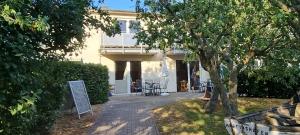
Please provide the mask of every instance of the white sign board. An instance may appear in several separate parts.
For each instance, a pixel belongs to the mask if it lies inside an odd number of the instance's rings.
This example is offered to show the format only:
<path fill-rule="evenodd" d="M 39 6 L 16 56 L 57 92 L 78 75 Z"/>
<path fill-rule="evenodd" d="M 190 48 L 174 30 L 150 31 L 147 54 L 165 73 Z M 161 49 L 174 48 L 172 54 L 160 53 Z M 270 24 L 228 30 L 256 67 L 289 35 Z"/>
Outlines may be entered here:
<path fill-rule="evenodd" d="M 86 90 L 84 82 L 81 80 L 77 80 L 79 81 L 68 81 L 71 91 L 76 108 L 80 120 L 80 114 L 91 112 L 92 114 L 92 110 L 88 95 Z"/>

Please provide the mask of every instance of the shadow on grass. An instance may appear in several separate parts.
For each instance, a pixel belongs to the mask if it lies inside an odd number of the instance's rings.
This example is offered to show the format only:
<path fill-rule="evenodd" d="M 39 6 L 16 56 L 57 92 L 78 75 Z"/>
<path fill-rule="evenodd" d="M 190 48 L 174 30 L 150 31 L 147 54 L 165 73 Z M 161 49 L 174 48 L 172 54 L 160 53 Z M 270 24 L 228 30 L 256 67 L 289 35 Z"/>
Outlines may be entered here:
<path fill-rule="evenodd" d="M 204 108 L 205 102 L 200 100 L 183 100 L 178 102 L 157 108 L 153 110 L 154 116 L 157 122 L 158 128 L 161 134 L 166 135 L 173 134 L 186 135 L 184 134 L 193 135 L 224 135 L 228 134 L 224 126 L 224 121 L 223 123 L 224 115 L 222 109 L 219 104 L 216 112 L 212 114 L 205 113 Z M 239 113 L 243 114 L 272 107 L 277 106 L 286 101 L 287 100 L 273 99 L 269 99 L 247 98 L 241 98 L 238 100 L 239 108 Z"/>
<path fill-rule="evenodd" d="M 157 123 L 160 133 L 165 135 L 170 134 L 190 134 L 201 135 L 226 134 L 226 131 L 224 127 L 223 129 L 223 120 L 224 116 L 221 111 L 217 111 L 216 113 L 210 114 L 206 114 L 204 111 L 203 107 L 205 103 L 203 101 L 197 100 L 185 100 L 179 102 L 162 107 L 153 110 L 154 115 L 157 121 Z"/>

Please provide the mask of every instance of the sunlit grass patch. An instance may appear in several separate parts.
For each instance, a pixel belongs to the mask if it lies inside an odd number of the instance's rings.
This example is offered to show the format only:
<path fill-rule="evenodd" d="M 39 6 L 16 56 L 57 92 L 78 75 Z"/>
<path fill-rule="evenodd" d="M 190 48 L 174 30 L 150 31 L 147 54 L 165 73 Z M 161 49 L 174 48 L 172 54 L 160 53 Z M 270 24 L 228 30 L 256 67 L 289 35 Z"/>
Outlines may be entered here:
<path fill-rule="evenodd" d="M 178 102 L 160 107 L 153 110 L 154 116 L 156 119 L 159 130 L 161 134 L 167 135 L 171 134 L 188 135 L 223 135 L 227 134 L 226 130 L 223 123 L 224 115 L 220 106 L 216 107 L 218 108 L 216 112 L 212 114 L 206 114 L 204 108 L 206 102 L 199 100 L 183 100 Z M 266 109 L 277 106 L 286 101 L 281 99 L 273 99 L 251 98 L 239 98 L 238 102 L 239 106 L 239 110 L 241 114 L 243 114 L 259 110 Z"/>

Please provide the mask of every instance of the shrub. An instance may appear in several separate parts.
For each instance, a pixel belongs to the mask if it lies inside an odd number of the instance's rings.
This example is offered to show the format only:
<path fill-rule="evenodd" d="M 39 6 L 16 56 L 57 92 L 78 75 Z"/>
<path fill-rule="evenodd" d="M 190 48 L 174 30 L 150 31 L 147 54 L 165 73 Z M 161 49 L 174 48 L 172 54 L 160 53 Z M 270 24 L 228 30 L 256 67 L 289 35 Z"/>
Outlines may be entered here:
<path fill-rule="evenodd" d="M 84 64 L 73 62 L 59 62 L 58 65 L 57 70 L 61 73 L 62 73 L 63 82 L 66 82 L 72 80 L 84 80 L 85 85 L 90 99 L 91 104 L 103 103 L 107 101 L 108 99 L 108 73 L 108 69 L 104 66 L 103 66 L 96 64 Z"/>
<path fill-rule="evenodd" d="M 95 64 L 84 64 L 73 62 L 54 62 L 37 61 L 29 63 L 28 61 L 27 66 L 32 68 L 25 70 L 27 72 L 22 72 L 20 80 L 15 81 L 10 79 L 1 79 L 1 90 L 0 101 L 1 99 L 0 108 L 1 113 L 0 118 L 0 134 L 47 134 L 51 127 L 62 105 L 65 101 L 66 94 L 70 91 L 67 84 L 67 81 L 72 80 L 84 80 L 90 100 L 92 104 L 102 103 L 108 100 L 107 94 L 108 90 L 108 72 L 106 67 Z"/>
<path fill-rule="evenodd" d="M 238 93 L 240 96 L 257 97 L 278 98 L 290 98 L 299 90 L 300 86 L 300 73 L 299 69 L 286 69 L 286 71 L 284 71 L 289 73 L 282 73 L 278 74 L 267 72 L 263 69 L 255 69 L 257 70 L 249 71 L 245 71 L 239 74 L 238 79 L 239 80 L 238 85 Z"/>

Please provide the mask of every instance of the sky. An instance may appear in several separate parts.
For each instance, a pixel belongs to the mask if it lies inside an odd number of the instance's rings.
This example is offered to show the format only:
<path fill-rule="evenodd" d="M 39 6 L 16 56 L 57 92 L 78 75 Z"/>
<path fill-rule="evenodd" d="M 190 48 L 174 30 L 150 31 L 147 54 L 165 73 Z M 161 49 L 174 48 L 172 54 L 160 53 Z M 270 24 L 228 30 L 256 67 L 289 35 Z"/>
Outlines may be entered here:
<path fill-rule="evenodd" d="M 110 9 L 118 10 L 122 10 L 135 11 L 135 0 L 104 0 L 104 3 L 100 5 L 102 5 L 106 6 Z"/>

